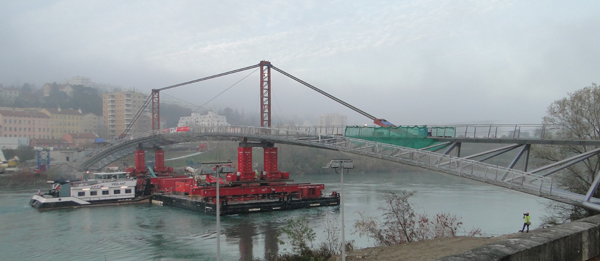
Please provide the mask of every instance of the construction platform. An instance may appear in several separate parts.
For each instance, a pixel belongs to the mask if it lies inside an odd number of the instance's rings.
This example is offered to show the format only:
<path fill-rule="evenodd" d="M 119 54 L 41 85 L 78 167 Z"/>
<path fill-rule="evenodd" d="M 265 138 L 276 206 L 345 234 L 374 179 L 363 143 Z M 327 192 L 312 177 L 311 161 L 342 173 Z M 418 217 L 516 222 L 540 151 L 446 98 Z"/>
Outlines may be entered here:
<path fill-rule="evenodd" d="M 231 202 L 221 201 L 220 214 L 225 215 L 264 212 L 278 211 L 317 207 L 338 206 L 341 202 L 339 196 L 326 196 L 328 197 L 304 198 L 289 198 L 288 200 L 270 199 L 253 200 L 237 202 Z M 216 215 L 216 206 L 214 203 L 182 195 L 154 194 L 150 200 L 154 204 L 168 206 L 172 206 L 204 213 L 210 215 Z"/>

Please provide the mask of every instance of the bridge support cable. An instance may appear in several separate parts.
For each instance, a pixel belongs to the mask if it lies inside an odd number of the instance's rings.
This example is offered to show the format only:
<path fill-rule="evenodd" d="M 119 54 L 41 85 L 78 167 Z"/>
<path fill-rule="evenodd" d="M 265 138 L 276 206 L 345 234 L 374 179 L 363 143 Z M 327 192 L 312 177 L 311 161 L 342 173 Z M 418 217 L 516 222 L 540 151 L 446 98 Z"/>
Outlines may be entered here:
<path fill-rule="evenodd" d="M 152 96 L 149 96 L 141 107 L 136 114 L 132 119 L 129 124 L 126 124 L 126 128 L 122 134 L 120 134 L 120 137 L 124 137 L 130 131 L 134 124 L 137 120 L 143 113 L 145 109 L 152 101 Z"/>
<path fill-rule="evenodd" d="M 353 106 L 318 88 L 312 85 L 307 83 L 292 75 L 274 66 L 271 66 L 271 68 L 288 77 L 313 90 L 339 103 L 370 119 L 375 121 L 377 118 L 372 115 L 365 112 Z"/>
<path fill-rule="evenodd" d="M 220 77 L 244 71 L 252 69 L 259 67 L 259 64 L 253 65 L 238 69 L 198 79 L 169 86 L 157 89 L 153 89 L 151 94 L 140 109 L 132 119 L 121 136 L 125 136 L 130 130 L 140 116 L 149 104 L 152 103 L 152 129 L 156 130 L 160 128 L 159 103 L 159 92 L 165 90 L 203 81 Z"/>
<path fill-rule="evenodd" d="M 253 65 L 235 70 L 230 71 L 202 78 L 182 83 L 169 86 L 157 89 L 155 90 L 160 91 L 161 91 L 190 84 L 199 82 L 224 76 L 244 71 L 252 69 L 259 67 L 259 64 L 254 64 L 256 65 Z"/>

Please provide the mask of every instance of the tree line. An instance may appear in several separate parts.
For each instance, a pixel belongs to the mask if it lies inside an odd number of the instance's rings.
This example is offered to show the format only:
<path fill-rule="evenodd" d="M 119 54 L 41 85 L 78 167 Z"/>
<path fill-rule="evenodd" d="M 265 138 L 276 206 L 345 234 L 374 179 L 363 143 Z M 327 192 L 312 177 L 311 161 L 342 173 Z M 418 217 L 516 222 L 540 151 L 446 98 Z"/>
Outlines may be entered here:
<path fill-rule="evenodd" d="M 67 95 L 65 92 L 61 92 L 58 83 L 52 83 L 48 97 L 44 95 L 43 89 L 35 89 L 36 86 L 26 83 L 19 88 L 20 92 L 19 96 L 13 100 L 0 98 L 0 106 L 22 108 L 64 108 L 81 109 L 83 113 L 93 113 L 97 115 L 102 115 L 102 96 L 99 94 L 97 89 L 80 85 L 74 85 L 70 87 L 73 89 L 72 96 Z"/>

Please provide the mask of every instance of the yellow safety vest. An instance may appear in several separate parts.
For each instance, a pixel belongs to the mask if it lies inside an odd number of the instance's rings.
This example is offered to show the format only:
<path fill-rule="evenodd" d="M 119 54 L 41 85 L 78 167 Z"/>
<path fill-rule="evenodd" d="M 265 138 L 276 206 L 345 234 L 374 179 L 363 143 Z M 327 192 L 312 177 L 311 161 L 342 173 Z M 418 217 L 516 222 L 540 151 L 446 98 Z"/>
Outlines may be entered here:
<path fill-rule="evenodd" d="M 525 215 L 524 222 L 525 223 L 529 223 L 530 221 L 530 216 L 529 215 Z"/>

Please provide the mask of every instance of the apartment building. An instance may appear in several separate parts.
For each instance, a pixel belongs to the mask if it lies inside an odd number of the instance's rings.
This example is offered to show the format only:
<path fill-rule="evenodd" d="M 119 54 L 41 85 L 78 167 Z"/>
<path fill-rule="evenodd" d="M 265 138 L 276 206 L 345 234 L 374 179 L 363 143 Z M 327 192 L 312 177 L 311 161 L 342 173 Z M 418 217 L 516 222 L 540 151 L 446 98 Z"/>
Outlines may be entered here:
<path fill-rule="evenodd" d="M 50 117 L 46 114 L 40 112 L 7 110 L 0 110 L 0 137 L 11 137 L 36 139 L 47 139 L 51 138 Z"/>
<path fill-rule="evenodd" d="M 81 110 L 67 109 L 63 109 L 59 108 L 45 108 L 40 111 L 50 117 L 50 122 L 51 138 L 56 139 L 62 139 L 63 135 L 70 133 L 83 133 L 83 114 Z"/>
<path fill-rule="evenodd" d="M 131 91 L 124 91 L 120 92 L 103 94 L 103 111 L 105 134 L 106 138 L 116 138 L 127 128 L 136 114 L 143 105 L 148 96 L 144 94 Z M 150 122 L 147 115 L 144 115 L 143 119 L 139 119 L 132 128 L 129 133 L 134 133 L 147 131 L 151 129 Z"/>
<path fill-rule="evenodd" d="M 94 133 L 99 135 L 103 133 L 102 129 L 104 125 L 102 116 L 98 116 L 93 113 L 87 113 L 82 116 L 83 129 L 82 133 Z"/>

